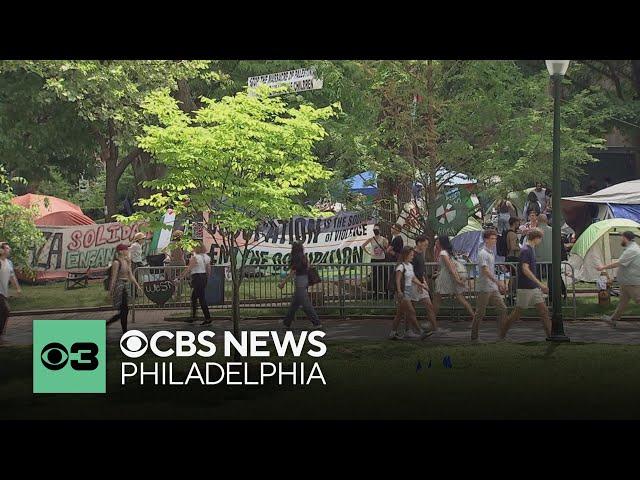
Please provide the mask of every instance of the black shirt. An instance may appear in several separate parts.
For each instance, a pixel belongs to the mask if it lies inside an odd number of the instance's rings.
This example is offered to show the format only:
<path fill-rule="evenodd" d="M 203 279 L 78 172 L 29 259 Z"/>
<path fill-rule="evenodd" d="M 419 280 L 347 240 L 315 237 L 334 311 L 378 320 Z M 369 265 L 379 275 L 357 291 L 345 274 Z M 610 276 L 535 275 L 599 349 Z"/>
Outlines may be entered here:
<path fill-rule="evenodd" d="M 399 258 L 399 254 L 400 254 L 404 246 L 404 243 L 401 235 L 397 235 L 397 236 L 393 238 L 390 244 L 395 254 L 394 257 L 395 259 Z"/>
<path fill-rule="evenodd" d="M 424 253 L 420 253 L 416 252 L 414 255 L 414 258 L 412 262 L 415 277 L 420 281 L 424 281 L 426 272 L 425 258 Z"/>
<path fill-rule="evenodd" d="M 520 252 L 518 274 L 518 289 L 532 289 L 539 288 L 537 284 L 524 275 L 523 266 L 524 262 L 528 264 L 531 271 L 535 276 L 536 270 L 536 257 L 535 252 L 528 243 L 522 248 Z"/>

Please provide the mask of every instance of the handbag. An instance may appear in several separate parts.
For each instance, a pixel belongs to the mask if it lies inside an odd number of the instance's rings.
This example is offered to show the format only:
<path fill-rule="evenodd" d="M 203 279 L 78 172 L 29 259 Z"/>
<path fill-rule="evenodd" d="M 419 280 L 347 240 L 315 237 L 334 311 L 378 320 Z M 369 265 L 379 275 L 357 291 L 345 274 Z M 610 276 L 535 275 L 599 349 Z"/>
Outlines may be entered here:
<path fill-rule="evenodd" d="M 311 286 L 318 284 L 322 282 L 321 278 L 316 268 L 314 267 L 310 267 L 308 271 L 308 285 Z"/>

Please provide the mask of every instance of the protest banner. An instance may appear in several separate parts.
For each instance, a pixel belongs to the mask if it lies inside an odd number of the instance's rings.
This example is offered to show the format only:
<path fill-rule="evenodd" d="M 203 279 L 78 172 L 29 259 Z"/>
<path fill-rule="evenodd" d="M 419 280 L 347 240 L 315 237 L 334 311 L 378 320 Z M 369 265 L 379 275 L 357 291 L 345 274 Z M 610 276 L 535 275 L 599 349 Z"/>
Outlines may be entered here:
<path fill-rule="evenodd" d="M 362 245 L 373 233 L 374 219 L 360 213 L 343 212 L 324 218 L 313 218 L 295 217 L 289 220 L 265 222 L 256 231 L 237 238 L 238 247 L 243 248 L 247 240 L 249 244 L 249 257 L 246 265 L 276 265 L 274 272 L 288 268 L 291 246 L 294 241 L 302 241 L 306 253 L 311 263 L 336 263 L 341 264 L 360 263 L 365 261 Z M 206 230 L 203 235 L 205 247 L 208 248 L 214 265 L 229 266 L 230 250 L 223 243 L 222 239 L 217 233 L 212 237 Z"/>
<path fill-rule="evenodd" d="M 56 227 L 43 226 L 39 227 L 45 238 L 45 242 L 41 247 L 32 249 L 31 256 L 31 266 L 36 272 L 36 279 L 46 279 L 65 278 L 68 271 L 74 271 L 92 269 L 98 270 L 106 268 L 112 260 L 116 246 L 120 243 L 130 244 L 134 235 L 140 230 L 140 223 L 128 226 L 115 222 L 114 223 Z M 145 254 L 150 242 L 143 242 L 143 254 Z"/>

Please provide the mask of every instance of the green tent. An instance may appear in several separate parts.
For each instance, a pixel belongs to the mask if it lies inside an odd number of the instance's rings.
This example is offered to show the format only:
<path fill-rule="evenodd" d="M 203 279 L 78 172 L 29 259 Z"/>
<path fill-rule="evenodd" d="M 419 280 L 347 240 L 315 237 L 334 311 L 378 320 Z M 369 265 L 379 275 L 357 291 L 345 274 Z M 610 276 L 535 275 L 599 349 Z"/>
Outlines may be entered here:
<path fill-rule="evenodd" d="M 598 266 L 610 263 L 619 259 L 623 249 L 620 244 L 620 236 L 625 231 L 631 231 L 640 236 L 640 224 L 632 220 L 620 218 L 613 218 L 593 223 L 579 237 L 571 250 L 569 261 L 573 268 L 576 281 L 596 282 L 601 273 L 597 270 Z M 615 276 L 616 270 L 610 273 Z"/>

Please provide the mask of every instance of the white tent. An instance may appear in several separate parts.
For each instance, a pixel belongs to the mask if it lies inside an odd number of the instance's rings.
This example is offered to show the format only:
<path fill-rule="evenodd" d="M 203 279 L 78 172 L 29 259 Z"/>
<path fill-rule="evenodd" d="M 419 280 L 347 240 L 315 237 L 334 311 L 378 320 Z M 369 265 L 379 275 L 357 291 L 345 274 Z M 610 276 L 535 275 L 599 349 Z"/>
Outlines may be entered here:
<path fill-rule="evenodd" d="M 589 195 L 570 197 L 564 197 L 561 199 L 570 201 L 592 203 L 606 204 L 608 203 L 630 205 L 636 205 L 640 204 L 640 180 L 634 180 L 617 184 L 598 191 Z"/>
<path fill-rule="evenodd" d="M 618 218 L 605 220 L 592 224 L 582 233 L 573 247 L 569 256 L 569 264 L 574 268 L 575 281 L 596 282 L 600 274 L 596 267 L 616 261 L 620 257 L 622 250 L 620 243 L 620 237 L 623 232 L 628 230 L 640 235 L 640 223 L 631 220 Z M 617 270 L 609 271 L 613 276 L 617 275 Z"/>

